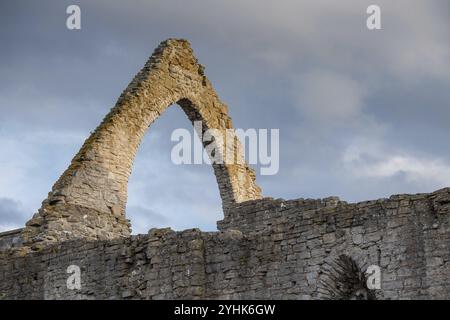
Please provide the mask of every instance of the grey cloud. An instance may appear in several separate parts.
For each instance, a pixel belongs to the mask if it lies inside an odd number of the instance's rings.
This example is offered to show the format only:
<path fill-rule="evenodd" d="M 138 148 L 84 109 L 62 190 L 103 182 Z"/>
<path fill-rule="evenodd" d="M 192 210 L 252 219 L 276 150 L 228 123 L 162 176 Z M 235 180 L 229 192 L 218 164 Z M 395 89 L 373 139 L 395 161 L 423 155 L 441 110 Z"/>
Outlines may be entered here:
<path fill-rule="evenodd" d="M 382 9 L 382 30 L 371 32 L 365 28 L 365 10 L 372 1 L 360 0 L 328 1 L 323 0 L 262 2 L 257 0 L 239 1 L 174 1 L 77 1 L 82 10 L 82 30 L 74 33 L 65 29 L 65 7 L 74 1 L 28 1 L 0 2 L 0 42 L 0 143 L 2 147 L 0 197 L 21 199 L 30 216 L 81 144 L 102 118 L 160 41 L 168 37 L 182 37 L 190 40 L 195 52 L 222 99 L 227 103 L 236 128 L 280 128 L 280 173 L 275 176 L 257 176 L 265 194 L 288 198 L 337 195 L 351 201 L 386 196 L 390 193 L 430 191 L 443 182 L 427 179 L 410 180 L 412 171 L 377 177 L 361 175 L 361 166 L 388 163 L 393 156 L 404 155 L 410 169 L 427 163 L 442 164 L 431 166 L 445 172 L 450 160 L 448 134 L 450 96 L 449 92 L 450 10 L 448 1 L 377 1 Z M 176 167 L 170 163 L 170 133 L 176 127 L 191 127 L 185 116 L 173 107 L 150 128 L 139 152 L 130 182 L 129 209 L 129 215 L 133 223 L 147 229 L 146 224 L 165 224 L 180 228 L 198 226 L 208 230 L 215 229 L 215 221 L 221 218 L 220 200 L 212 169 L 206 166 Z M 345 153 L 362 139 L 373 145 L 380 144 L 379 160 L 361 158 L 356 169 L 343 160 Z M 22 217 L 14 222 L 24 224 L 28 217 Z M 158 220 L 158 214 L 168 220 Z"/>
<path fill-rule="evenodd" d="M 168 223 L 168 219 L 164 216 L 150 209 L 140 206 L 127 206 L 127 212 L 128 216 L 132 218 L 132 225 L 133 233 L 146 233 L 150 227 L 159 227 L 163 226 Z"/>
<path fill-rule="evenodd" d="M 296 101 L 296 106 L 302 111 L 302 115 L 311 121 L 318 122 L 325 122 L 329 125 L 336 124 L 340 124 L 347 126 L 349 121 L 354 121 L 355 117 L 359 118 L 363 110 L 365 94 L 366 89 L 359 83 L 348 77 L 322 70 L 318 70 L 302 75 L 301 80 L 297 85 L 294 91 Z"/>

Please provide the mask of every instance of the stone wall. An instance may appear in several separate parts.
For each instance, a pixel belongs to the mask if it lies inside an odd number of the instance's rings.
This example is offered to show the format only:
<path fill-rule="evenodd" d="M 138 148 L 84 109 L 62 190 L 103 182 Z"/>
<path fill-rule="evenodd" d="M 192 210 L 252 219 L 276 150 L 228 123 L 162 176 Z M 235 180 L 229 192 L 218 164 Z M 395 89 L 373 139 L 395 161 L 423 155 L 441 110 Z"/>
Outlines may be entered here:
<path fill-rule="evenodd" d="M 148 234 L 102 241 L 73 240 L 52 245 L 36 252 L 25 252 L 19 249 L 4 250 L 0 255 L 0 294 L 7 299 L 95 299 L 317 299 L 331 299 L 356 298 L 360 295 L 380 299 L 450 299 L 450 189 L 443 189 L 431 194 L 393 196 L 387 199 L 350 204 L 331 198 L 320 200 L 287 200 L 266 198 L 261 200 L 245 202 L 228 212 L 224 220 L 219 222 L 220 232 L 202 232 L 196 229 L 175 232 L 169 229 L 151 229 Z M 370 265 L 378 265 L 381 269 L 381 290 L 369 291 L 358 277 Z M 69 290 L 65 284 L 70 274 L 66 273 L 68 265 L 78 265 L 81 269 L 82 290 Z M 353 264 L 354 274 L 347 270 L 344 257 Z"/>
<path fill-rule="evenodd" d="M 167 229 L 151 229 L 147 235 L 129 236 L 129 224 L 124 211 L 127 193 L 127 184 L 135 154 L 146 129 L 171 103 L 178 103 L 191 121 L 201 120 L 204 129 L 214 128 L 222 131 L 233 127 L 226 107 L 218 98 L 185 40 L 169 40 L 162 43 L 121 96 L 116 105 L 84 145 L 55 185 L 40 209 L 22 230 L 0 234 L 0 298 L 7 299 L 318 299 L 450 299 L 450 189 L 443 189 L 430 194 L 398 195 L 385 199 L 349 204 L 334 197 L 318 200 L 304 199 L 290 200 L 263 198 L 252 171 L 244 161 L 233 164 L 213 165 L 223 203 L 224 219 L 218 222 L 218 232 L 202 232 L 196 229 L 177 232 Z M 373 264 L 381 268 L 381 290 L 368 290 L 366 283 L 366 269 Z M 81 288 L 72 290 L 67 287 L 68 267 L 74 265 L 81 269 Z M 242 158 L 240 146 L 236 145 L 233 151 L 238 159 Z"/>
<path fill-rule="evenodd" d="M 23 229 L 15 229 L 17 230 L 12 230 L 0 233 L 0 250 L 6 250 L 10 248 L 18 247 L 22 246 L 23 242 L 22 235 Z"/>

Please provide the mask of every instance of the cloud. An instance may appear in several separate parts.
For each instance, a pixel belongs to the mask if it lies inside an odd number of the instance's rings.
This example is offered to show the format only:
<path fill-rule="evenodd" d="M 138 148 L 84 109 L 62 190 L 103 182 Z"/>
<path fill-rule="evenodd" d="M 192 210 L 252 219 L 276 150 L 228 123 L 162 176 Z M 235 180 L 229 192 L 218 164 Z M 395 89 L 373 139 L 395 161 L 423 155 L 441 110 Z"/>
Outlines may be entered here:
<path fill-rule="evenodd" d="M 20 200 L 26 215 L 12 223 L 21 225 L 35 212 L 55 181 L 66 167 L 84 140 L 100 121 L 159 42 L 169 37 L 187 37 L 223 102 L 228 104 L 235 126 L 243 128 L 280 128 L 280 171 L 277 176 L 257 177 L 265 195 L 289 198 L 340 195 L 346 199 L 361 200 L 385 195 L 389 192 L 430 191 L 448 181 L 450 101 L 450 43 L 450 5 L 448 1 L 378 0 L 382 13 L 382 31 L 369 31 L 366 27 L 366 7 L 374 2 L 367 0 L 341 0 L 220 1 L 192 0 L 187 7 L 182 0 L 152 1 L 78 0 L 82 13 L 82 31 L 72 33 L 65 28 L 65 2 L 48 0 L 37 2 L 2 2 L 0 71 L 0 197 Z M 211 231 L 222 216 L 219 194 L 212 168 L 205 166 L 173 166 L 170 161 L 170 132 L 175 128 L 190 127 L 184 115 L 175 116 L 169 111 L 169 118 L 161 117 L 152 127 L 139 151 L 129 185 L 129 215 L 137 232 L 146 232 L 149 227 L 164 224 L 179 229 L 196 226 Z M 0 221 L 7 225 L 10 216 Z"/>
<path fill-rule="evenodd" d="M 359 82 L 344 75 L 334 73 L 320 70 L 315 70 L 301 76 L 295 87 L 294 94 L 294 98 L 297 103 L 296 105 L 302 114 L 308 121 L 319 122 L 325 122 L 328 124 L 347 122 L 353 121 L 360 117 L 364 106 L 364 98 L 367 90 Z"/>
<path fill-rule="evenodd" d="M 148 232 L 149 228 L 154 227 L 161 227 L 165 226 L 169 222 L 166 217 L 148 208 L 140 206 L 127 205 L 127 216 L 131 219 L 132 223 L 132 232 L 135 234 L 144 233 Z"/>
<path fill-rule="evenodd" d="M 216 230 L 216 221 L 223 218 L 218 187 L 212 167 L 208 165 L 174 165 L 170 159 L 171 148 L 176 144 L 170 140 L 172 130 L 179 128 L 185 128 L 194 134 L 192 126 L 179 106 L 170 106 L 164 113 L 150 128 L 140 147 L 133 166 L 133 172 L 129 181 L 127 215 L 130 219 L 134 232 L 147 232 L 150 227 L 156 227 L 170 226 L 176 230 L 183 230 L 188 228 L 199 227 L 205 230 Z M 132 208 L 144 208 L 158 215 L 151 214 L 149 215 L 142 210 L 136 210 Z"/>
<path fill-rule="evenodd" d="M 21 203 L 15 200 L 8 198 L 0 198 L 0 232 L 23 227 L 23 220 L 27 217 L 27 213 L 24 209 Z"/>
<path fill-rule="evenodd" d="M 50 190 L 53 184 L 69 164 L 71 159 L 84 140 L 82 133 L 62 130 L 36 130 L 31 132 L 23 131 L 12 126 L 6 129 L 0 130 L 0 144 L 2 152 L 0 159 L 0 197 L 12 199 L 20 199 L 20 208 L 22 212 L 13 223 L 22 226 L 38 209 Z M 8 223 L 12 215 L 0 217 L 0 224 Z M 8 203 L 11 209 L 12 204 Z"/>
<path fill-rule="evenodd" d="M 413 155 L 397 150 L 393 150 L 380 141 L 370 141 L 363 139 L 350 144 L 343 153 L 342 160 L 347 169 L 355 176 L 372 179 L 384 179 L 396 177 L 410 183 L 422 186 L 422 188 L 427 189 L 432 185 L 434 188 L 447 187 L 450 180 L 450 165 L 445 160 L 428 156 L 421 156 Z"/>

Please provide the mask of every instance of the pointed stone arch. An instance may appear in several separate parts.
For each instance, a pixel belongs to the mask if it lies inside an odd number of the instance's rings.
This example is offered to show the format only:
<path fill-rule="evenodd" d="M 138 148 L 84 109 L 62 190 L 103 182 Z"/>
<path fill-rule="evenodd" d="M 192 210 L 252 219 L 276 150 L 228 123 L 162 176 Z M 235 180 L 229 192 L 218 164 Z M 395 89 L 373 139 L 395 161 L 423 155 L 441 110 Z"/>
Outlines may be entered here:
<path fill-rule="evenodd" d="M 115 106 L 86 141 L 67 169 L 55 184 L 41 208 L 27 224 L 24 230 L 24 238 L 27 243 L 35 243 L 39 241 L 60 241 L 78 238 L 97 239 L 108 239 L 130 235 L 130 226 L 125 214 L 128 181 L 136 152 L 147 129 L 161 114 L 166 108 L 175 103 L 181 107 L 191 121 L 202 121 L 203 131 L 212 128 L 222 131 L 234 128 L 226 106 L 222 103 L 204 73 L 204 68 L 197 61 L 188 42 L 184 40 L 170 39 L 161 43 L 145 65 L 120 96 Z M 224 212 L 237 203 L 261 198 L 261 189 L 256 185 L 254 172 L 244 160 L 233 164 L 212 164 L 218 184 Z M 242 149 L 237 141 L 234 150 L 236 157 L 243 160 Z"/>

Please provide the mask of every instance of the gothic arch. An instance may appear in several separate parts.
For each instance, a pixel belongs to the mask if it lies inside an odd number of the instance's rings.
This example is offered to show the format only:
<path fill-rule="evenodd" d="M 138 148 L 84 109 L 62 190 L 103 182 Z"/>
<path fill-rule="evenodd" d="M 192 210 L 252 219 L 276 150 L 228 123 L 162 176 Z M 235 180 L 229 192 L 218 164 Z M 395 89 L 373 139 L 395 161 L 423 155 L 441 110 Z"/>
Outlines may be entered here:
<path fill-rule="evenodd" d="M 348 255 L 340 254 L 339 256 L 331 255 L 323 262 L 321 269 L 321 273 L 318 279 L 316 288 L 315 297 L 319 299 L 328 300 L 375 300 L 376 296 L 374 290 L 367 289 L 367 280 L 366 275 L 356 261 Z"/>
<path fill-rule="evenodd" d="M 181 107 L 191 121 L 202 121 L 203 129 L 213 128 L 221 131 L 234 128 L 226 106 L 220 100 L 204 73 L 204 69 L 197 61 L 188 42 L 184 40 L 169 39 L 161 43 L 145 65 L 120 96 L 115 106 L 86 141 L 68 168 L 54 185 L 38 213 L 28 222 L 24 231 L 25 242 L 48 241 L 59 241 L 78 238 L 97 239 L 109 239 L 130 234 L 129 222 L 125 217 L 125 209 L 127 197 L 127 186 L 135 155 L 146 130 L 166 108 L 175 103 Z M 224 212 L 237 203 L 261 198 L 261 190 L 256 184 L 254 171 L 244 161 L 234 164 L 212 164 L 218 184 Z M 237 157 L 243 159 L 238 141 L 234 151 Z"/>

